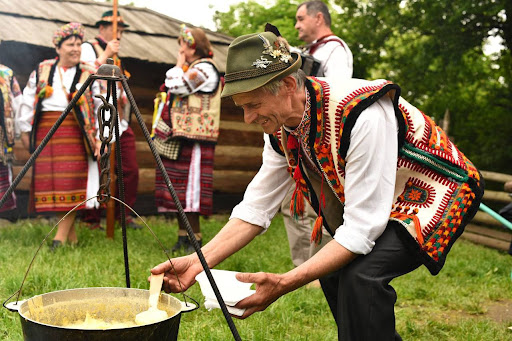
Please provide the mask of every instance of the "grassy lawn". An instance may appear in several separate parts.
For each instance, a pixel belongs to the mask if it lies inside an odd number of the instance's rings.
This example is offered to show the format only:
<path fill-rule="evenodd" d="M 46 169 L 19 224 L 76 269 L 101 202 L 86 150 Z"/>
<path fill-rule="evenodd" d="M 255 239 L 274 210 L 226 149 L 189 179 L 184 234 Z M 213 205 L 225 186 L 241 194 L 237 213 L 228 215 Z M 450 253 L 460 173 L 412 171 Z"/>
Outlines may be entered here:
<path fill-rule="evenodd" d="M 459 240 L 453 248 L 443 271 L 436 277 L 431 276 L 424 267 L 392 282 L 399 296 L 396 306 L 397 328 L 404 340 L 512 340 L 512 331 L 507 328 L 512 325 L 512 282 L 510 275 L 512 268 L 512 257 L 507 254 Z M 120 228 L 113 241 L 105 238 L 105 232 L 91 231 L 86 228 L 78 228 L 79 247 L 64 247 L 51 254 L 45 245 L 33 265 L 23 289 L 22 299 L 57 290 L 86 287 L 126 287 Z M 302 288 L 281 298 L 266 310 L 245 320 L 234 320 L 242 340 L 337 340 L 336 327 L 320 288 Z M 47 221 L 26 220 L 0 227 L 0 298 L 2 302 L 18 289 L 31 259 L 42 240 L 54 224 Z M 247 272 L 284 272 L 292 268 L 286 236 L 281 217 L 277 217 L 268 232 L 260 236 L 246 248 L 220 265 L 219 269 Z M 149 230 L 145 230 L 128 230 L 131 287 L 149 289 L 147 281 L 150 268 L 166 258 Z M 202 307 L 194 312 L 182 314 L 179 340 L 230 340 L 232 335 L 221 311 L 216 309 L 209 312 Z M 2 308 L 0 312 L 0 340 L 22 340 L 19 316 Z M 177 224 L 175 220 L 167 221 L 160 217 L 148 217 L 147 221 L 163 244 L 169 247 L 176 241 Z M 228 216 L 214 216 L 201 222 L 204 239 L 209 241 L 226 221 Z M 204 299 L 197 284 L 186 293 L 202 303 Z"/>

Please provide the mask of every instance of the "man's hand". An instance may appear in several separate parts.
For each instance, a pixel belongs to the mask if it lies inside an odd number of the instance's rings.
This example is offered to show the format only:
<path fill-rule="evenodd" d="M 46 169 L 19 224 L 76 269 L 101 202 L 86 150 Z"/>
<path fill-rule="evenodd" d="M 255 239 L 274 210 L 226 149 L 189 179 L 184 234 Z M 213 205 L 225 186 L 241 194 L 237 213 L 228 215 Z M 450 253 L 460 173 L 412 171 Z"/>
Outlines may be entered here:
<path fill-rule="evenodd" d="M 196 282 L 194 277 L 203 270 L 199 262 L 196 253 L 187 256 L 171 259 L 173 265 L 168 261 L 162 263 L 154 267 L 151 271 L 152 274 L 156 275 L 164 273 L 164 278 L 162 287 L 164 291 L 168 293 L 171 292 L 176 293 L 185 291 Z M 179 278 L 179 283 L 177 278 Z"/>
<path fill-rule="evenodd" d="M 101 65 L 105 64 L 107 59 L 110 58 L 119 53 L 120 47 L 120 41 L 115 39 L 108 42 L 106 48 L 101 55 L 99 55 L 95 63 L 99 65 Z"/>
<path fill-rule="evenodd" d="M 279 274 L 266 273 L 262 272 L 256 273 L 240 273 L 235 276 L 240 281 L 246 283 L 255 283 L 256 287 L 256 293 L 244 299 L 236 304 L 235 308 L 245 308 L 246 310 L 241 317 L 233 315 L 235 318 L 244 319 L 256 312 L 265 310 L 266 308 L 280 297 L 290 291 L 282 281 L 283 276 Z"/>
<path fill-rule="evenodd" d="M 118 54 L 120 49 L 120 41 L 116 39 L 115 39 L 108 42 L 105 51 L 105 55 L 106 53 L 107 58 L 110 58 L 116 54 Z"/>

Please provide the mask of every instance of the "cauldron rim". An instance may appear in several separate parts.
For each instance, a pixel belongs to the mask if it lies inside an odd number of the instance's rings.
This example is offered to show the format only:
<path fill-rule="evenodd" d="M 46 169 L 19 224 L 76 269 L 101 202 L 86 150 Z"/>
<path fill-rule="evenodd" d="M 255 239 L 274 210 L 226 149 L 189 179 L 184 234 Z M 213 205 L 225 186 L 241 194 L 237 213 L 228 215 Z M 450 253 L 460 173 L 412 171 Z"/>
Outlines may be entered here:
<path fill-rule="evenodd" d="M 22 311 L 26 306 L 30 300 L 52 294 L 56 294 L 77 291 L 75 292 L 94 290 L 101 290 L 105 289 L 110 290 L 116 290 L 132 292 L 138 291 L 141 292 L 147 292 L 149 296 L 149 290 L 145 289 L 135 288 L 109 287 L 87 287 L 85 288 L 76 288 L 57 290 L 46 293 L 36 295 L 18 302 L 18 313 L 25 321 L 29 321 L 36 324 L 47 327 L 71 330 L 93 331 L 105 331 L 105 329 L 86 329 L 73 327 L 59 326 L 41 322 L 27 316 Z M 183 308 L 184 303 L 171 295 L 162 293 L 163 296 L 175 301 L 181 305 L 181 309 L 176 311 L 176 313 L 160 321 L 143 325 L 138 325 L 126 327 L 109 328 L 106 330 L 125 330 L 129 329 L 142 328 L 167 321 L 181 315 L 182 312 L 186 312 Z"/>

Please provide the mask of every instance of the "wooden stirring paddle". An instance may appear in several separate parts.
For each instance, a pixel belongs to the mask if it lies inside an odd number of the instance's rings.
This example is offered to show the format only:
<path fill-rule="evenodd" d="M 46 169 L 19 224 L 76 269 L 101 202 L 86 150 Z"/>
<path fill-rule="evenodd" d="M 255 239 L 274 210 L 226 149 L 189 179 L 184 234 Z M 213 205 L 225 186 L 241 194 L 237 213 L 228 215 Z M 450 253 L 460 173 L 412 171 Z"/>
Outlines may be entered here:
<path fill-rule="evenodd" d="M 157 308 L 158 302 L 163 281 L 164 273 L 157 275 L 151 274 L 150 282 L 149 305 L 148 310 L 142 312 L 136 315 L 135 322 L 139 325 L 144 325 L 159 322 L 167 318 L 168 316 L 167 312 Z"/>

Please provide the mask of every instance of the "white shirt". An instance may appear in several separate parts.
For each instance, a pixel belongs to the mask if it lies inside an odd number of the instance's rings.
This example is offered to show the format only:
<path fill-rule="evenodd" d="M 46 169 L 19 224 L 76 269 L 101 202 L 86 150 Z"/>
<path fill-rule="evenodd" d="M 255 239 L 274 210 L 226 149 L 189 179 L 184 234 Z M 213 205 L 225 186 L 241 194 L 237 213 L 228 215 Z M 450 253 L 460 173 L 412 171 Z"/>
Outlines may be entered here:
<path fill-rule="evenodd" d="M 69 91 L 75 76 L 76 68 L 74 67 L 64 69 L 57 65 L 53 78 L 52 89 L 53 87 L 53 92 L 52 96 L 45 98 L 42 102 L 42 111 L 58 111 L 63 112 L 67 107 L 69 103 L 67 95 Z M 30 132 L 32 129 L 32 122 L 34 114 L 34 102 L 36 94 L 36 71 L 33 71 L 30 76 L 27 85 L 23 91 L 23 96 L 18 124 L 21 132 Z M 98 82 L 93 82 L 91 88 L 93 96 L 100 93 L 100 91 Z M 100 100 L 94 97 L 94 105 L 96 109 L 101 104 Z M 76 90 L 80 89 L 82 84 L 77 83 Z M 67 93 L 64 92 L 63 85 L 64 85 Z M 62 82 L 60 76 L 62 74 Z"/>
<path fill-rule="evenodd" d="M 368 254 L 372 249 L 377 238 L 382 234 L 388 222 L 393 200 L 395 185 L 398 150 L 397 124 L 391 99 L 383 98 L 362 112 L 351 133 L 351 142 L 346 156 L 345 181 L 345 195 L 344 222 L 336 231 L 333 239 L 355 254 Z M 293 180 L 287 171 L 287 163 L 285 158 L 274 151 L 270 143 L 268 135 L 265 135 L 265 144 L 263 154 L 263 163 L 259 171 L 248 186 L 244 195 L 243 201 L 234 208 L 230 218 L 237 218 L 262 227 L 264 232 L 270 225 L 272 219 L 278 210 Z"/>
<path fill-rule="evenodd" d="M 88 64 L 96 65 L 95 62 L 97 58 L 96 53 L 92 45 L 92 44 L 84 42 L 81 46 L 81 60 L 90 63 Z"/>
<path fill-rule="evenodd" d="M 332 41 L 319 45 L 312 55 L 321 62 L 320 69 L 320 74 L 317 76 L 322 76 L 330 78 L 335 78 L 340 79 L 351 78 L 353 73 L 353 55 L 347 44 L 340 38 L 333 35 L 324 39 L 335 39 L 339 40 L 343 43 L 343 47 L 339 42 Z"/>

